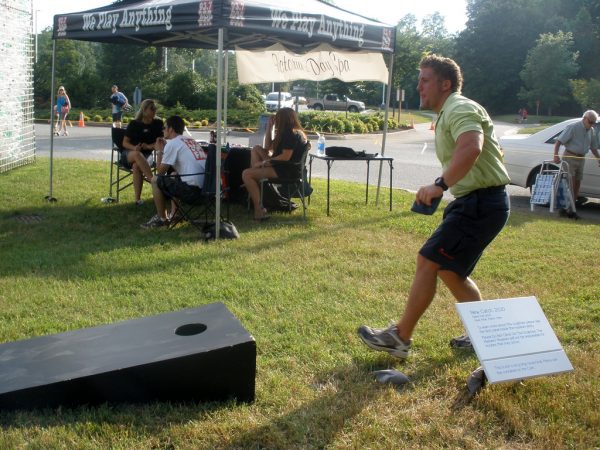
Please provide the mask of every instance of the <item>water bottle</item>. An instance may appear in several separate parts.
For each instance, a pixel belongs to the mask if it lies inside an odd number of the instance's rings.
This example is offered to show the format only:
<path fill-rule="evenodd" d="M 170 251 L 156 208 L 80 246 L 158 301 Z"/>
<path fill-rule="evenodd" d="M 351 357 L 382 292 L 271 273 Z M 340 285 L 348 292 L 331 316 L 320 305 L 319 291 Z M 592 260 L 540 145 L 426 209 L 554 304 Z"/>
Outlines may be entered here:
<path fill-rule="evenodd" d="M 326 144 L 325 137 L 324 135 L 320 134 L 317 143 L 317 154 L 320 155 L 325 155 L 325 148 Z"/>

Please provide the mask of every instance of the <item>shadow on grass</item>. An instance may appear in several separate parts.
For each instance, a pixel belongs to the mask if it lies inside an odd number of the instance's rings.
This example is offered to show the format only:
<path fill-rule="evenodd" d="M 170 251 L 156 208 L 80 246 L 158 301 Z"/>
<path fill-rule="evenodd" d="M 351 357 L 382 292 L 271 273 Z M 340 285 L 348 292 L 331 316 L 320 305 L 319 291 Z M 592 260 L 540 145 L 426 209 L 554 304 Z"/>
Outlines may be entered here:
<path fill-rule="evenodd" d="M 282 415 L 266 424 L 246 432 L 229 444 L 226 448 L 326 448 L 355 416 L 359 416 L 366 406 L 373 402 L 381 393 L 369 374 L 370 366 L 366 363 L 359 362 L 349 366 L 341 367 L 329 372 L 322 373 L 315 378 L 311 387 L 320 393 L 316 399 Z"/>
<path fill-rule="evenodd" d="M 17 210 L 0 212 L 0 227 L 3 239 L 0 245 L 3 254 L 12 256 L 0 261 L 0 275 L 21 275 L 60 278 L 86 277 L 90 275 L 90 270 L 86 265 L 87 256 L 103 253 L 108 254 L 116 250 L 126 250 L 131 256 L 131 263 L 118 269 L 121 275 L 152 272 L 157 269 L 149 261 L 135 257 L 144 253 L 155 254 L 178 245 L 204 244 L 199 230 L 188 224 L 171 229 L 166 228 L 146 230 L 140 228 L 155 212 L 151 201 L 139 207 L 132 203 L 123 203 L 104 205 L 96 199 L 88 199 L 77 205 L 46 204 L 36 207 L 26 206 Z M 230 217 L 244 238 L 244 232 L 271 230 L 273 238 L 237 245 L 236 252 L 250 254 L 283 246 L 291 243 L 319 237 L 319 230 L 313 227 L 310 215 L 305 222 L 298 214 L 276 214 L 271 221 L 260 224 L 251 220 L 244 206 L 232 204 Z M 224 257 L 221 252 L 208 245 L 206 252 L 183 251 L 174 259 L 168 260 L 169 264 L 183 265 L 191 263 L 209 264 Z M 389 216 L 385 215 L 379 218 L 363 217 L 330 226 L 329 231 L 338 231 L 350 228 L 363 228 L 389 220 Z M 284 233 L 277 232 L 283 225 L 291 227 Z"/>
<path fill-rule="evenodd" d="M 360 413 L 381 391 L 370 379 L 367 365 L 359 366 L 354 364 L 317 375 L 311 386 L 317 393 L 317 399 L 282 415 L 263 426 L 247 431 L 248 423 L 239 423 L 234 428 L 237 437 L 226 443 L 226 448 L 276 448 L 325 447 L 343 429 L 347 422 Z M 194 421 L 214 420 L 215 413 L 221 410 L 234 410 L 240 406 L 232 401 L 220 403 L 186 404 L 156 403 L 145 405 L 101 405 L 97 407 L 85 407 L 50 410 L 49 409 L 0 413 L 0 425 L 3 430 L 62 427 L 66 425 L 96 425 L 95 429 L 101 429 L 103 425 L 114 425 L 119 428 L 128 427 L 130 435 L 144 435 L 163 436 L 167 425 L 184 424 Z"/>

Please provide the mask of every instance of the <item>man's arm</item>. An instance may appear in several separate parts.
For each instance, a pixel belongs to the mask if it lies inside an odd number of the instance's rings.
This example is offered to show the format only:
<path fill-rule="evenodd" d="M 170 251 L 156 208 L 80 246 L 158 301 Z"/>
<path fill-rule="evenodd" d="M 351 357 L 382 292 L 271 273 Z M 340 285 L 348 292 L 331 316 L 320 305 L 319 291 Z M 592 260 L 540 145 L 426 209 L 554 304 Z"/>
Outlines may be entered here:
<path fill-rule="evenodd" d="M 592 136 L 590 149 L 593 154 L 596 158 L 599 166 L 600 166 L 600 152 L 599 154 L 598 148 L 600 145 L 600 137 L 598 133 L 598 129 L 593 127 L 592 128 Z"/>
<path fill-rule="evenodd" d="M 449 165 L 442 175 L 446 184 L 450 187 L 457 183 L 464 178 L 474 165 L 476 161 L 483 149 L 484 137 L 482 133 L 475 131 L 470 131 L 462 134 L 458 137 L 453 155 Z"/>
<path fill-rule="evenodd" d="M 157 139 L 155 144 L 156 156 L 157 161 L 156 162 L 157 166 L 156 170 L 156 174 L 163 175 L 167 173 L 171 166 L 168 164 L 163 164 L 162 161 L 165 150 L 166 144 L 167 146 L 167 141 L 162 137 Z"/>
<path fill-rule="evenodd" d="M 554 146 L 554 157 L 553 159 L 555 163 L 559 163 L 560 162 L 560 158 L 558 154 L 560 149 L 560 146 L 563 144 L 557 139 Z"/>
<path fill-rule="evenodd" d="M 484 139 L 483 133 L 475 131 L 470 131 L 462 134 L 458 137 L 452 158 L 448 166 L 442 175 L 445 184 L 449 187 L 459 182 L 471 169 L 482 151 Z M 432 199 L 443 195 L 444 190 L 435 184 L 431 184 L 420 188 L 416 196 L 417 203 L 430 205 Z"/>

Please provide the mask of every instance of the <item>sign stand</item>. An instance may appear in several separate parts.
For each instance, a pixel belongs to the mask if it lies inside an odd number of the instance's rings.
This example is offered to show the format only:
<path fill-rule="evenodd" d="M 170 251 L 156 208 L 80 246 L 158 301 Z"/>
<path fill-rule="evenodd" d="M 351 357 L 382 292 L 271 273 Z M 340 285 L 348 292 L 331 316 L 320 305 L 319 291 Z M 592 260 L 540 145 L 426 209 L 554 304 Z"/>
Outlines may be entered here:
<path fill-rule="evenodd" d="M 563 349 L 535 297 L 522 297 L 518 298 L 473 302 L 457 303 L 456 307 L 485 373 L 485 377 L 492 384 L 572 371 L 573 367 Z"/>

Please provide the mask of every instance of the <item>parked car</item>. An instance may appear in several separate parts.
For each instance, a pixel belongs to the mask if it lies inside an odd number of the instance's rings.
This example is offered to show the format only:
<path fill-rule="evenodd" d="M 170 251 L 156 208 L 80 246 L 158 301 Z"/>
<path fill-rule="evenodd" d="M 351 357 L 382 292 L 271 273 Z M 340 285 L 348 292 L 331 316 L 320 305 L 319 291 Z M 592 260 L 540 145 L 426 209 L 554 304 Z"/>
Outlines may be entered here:
<path fill-rule="evenodd" d="M 281 97 L 279 92 L 270 92 L 266 97 L 265 104 L 267 111 L 272 112 L 276 111 L 280 108 L 287 107 L 294 108 L 294 99 L 291 93 L 287 92 L 281 92 Z"/>
<path fill-rule="evenodd" d="M 512 184 L 523 187 L 531 187 L 535 182 L 535 177 L 539 172 L 543 161 L 548 161 L 553 159 L 554 146 L 557 138 L 568 125 L 583 120 L 579 119 L 570 119 L 551 126 L 534 134 L 528 135 L 523 134 L 504 136 L 499 139 L 500 145 L 504 153 L 504 161 Z M 586 162 L 579 196 L 600 198 L 600 169 L 593 155 L 589 152 L 586 156 L 591 159 Z M 600 124 L 596 124 L 596 130 L 600 131 Z M 565 148 L 561 146 L 560 156 Z"/>
<path fill-rule="evenodd" d="M 330 110 L 339 111 L 360 112 L 365 111 L 365 106 L 364 102 L 352 100 L 346 96 L 339 96 L 336 94 L 327 94 L 322 98 L 309 98 L 307 101 L 307 107 L 316 110 Z"/>

